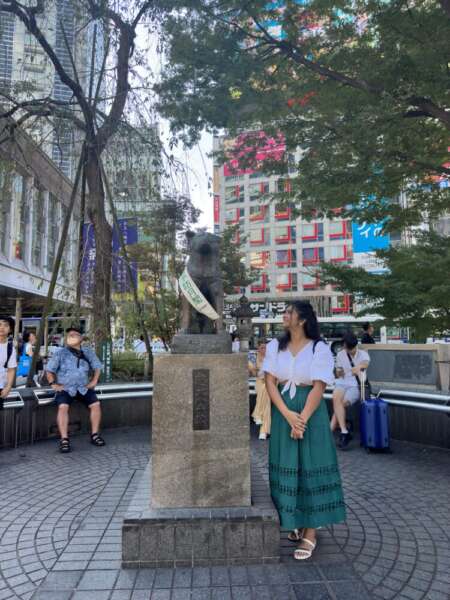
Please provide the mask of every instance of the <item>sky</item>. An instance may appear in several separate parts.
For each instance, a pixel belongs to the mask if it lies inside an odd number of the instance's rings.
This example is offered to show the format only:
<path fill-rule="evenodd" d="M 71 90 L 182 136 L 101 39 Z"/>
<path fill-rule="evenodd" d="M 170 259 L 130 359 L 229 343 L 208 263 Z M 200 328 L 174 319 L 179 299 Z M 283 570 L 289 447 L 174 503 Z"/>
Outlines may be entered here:
<path fill-rule="evenodd" d="M 176 154 L 186 167 L 190 196 L 194 205 L 202 211 L 198 225 L 198 227 L 205 227 L 212 232 L 213 228 L 213 204 L 212 181 L 213 170 L 212 159 L 210 155 L 212 151 L 212 135 L 204 132 L 198 145 L 192 149 L 184 151 L 181 148 Z"/>
<path fill-rule="evenodd" d="M 202 211 L 197 227 L 201 227 L 213 231 L 213 200 L 212 187 L 213 165 L 210 155 L 212 151 L 212 135 L 204 132 L 197 146 L 191 149 L 177 148 L 167 149 L 169 154 L 173 153 L 177 159 L 185 165 L 187 177 L 187 186 L 193 204 Z M 160 78 L 164 58 L 158 50 L 158 35 L 155 31 L 150 37 L 148 31 L 144 28 L 137 28 L 137 43 L 147 50 L 149 63 L 156 81 Z M 163 144 L 168 137 L 169 125 L 167 121 L 161 118 L 158 123 Z M 188 191 L 179 189 L 180 192 Z"/>

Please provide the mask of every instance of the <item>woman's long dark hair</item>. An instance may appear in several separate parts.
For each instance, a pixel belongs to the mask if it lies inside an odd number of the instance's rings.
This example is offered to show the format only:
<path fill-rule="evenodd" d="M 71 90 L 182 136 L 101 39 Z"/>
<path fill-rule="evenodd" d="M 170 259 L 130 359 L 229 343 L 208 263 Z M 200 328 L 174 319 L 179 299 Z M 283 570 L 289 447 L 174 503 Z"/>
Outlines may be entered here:
<path fill-rule="evenodd" d="M 289 304 L 298 315 L 300 319 L 305 320 L 304 329 L 305 334 L 308 339 L 315 341 L 320 339 L 320 332 L 316 314 L 310 302 L 302 300 L 290 302 Z M 287 330 L 279 339 L 279 351 L 285 350 L 291 340 L 290 332 Z"/>

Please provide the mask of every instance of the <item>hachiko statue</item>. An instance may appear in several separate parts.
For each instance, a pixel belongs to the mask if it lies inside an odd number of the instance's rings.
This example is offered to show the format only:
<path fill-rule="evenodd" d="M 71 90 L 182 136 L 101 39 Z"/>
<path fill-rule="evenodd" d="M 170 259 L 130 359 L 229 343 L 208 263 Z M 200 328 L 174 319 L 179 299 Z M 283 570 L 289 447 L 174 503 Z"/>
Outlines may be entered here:
<path fill-rule="evenodd" d="M 223 305 L 224 299 L 222 278 L 220 264 L 220 237 L 206 232 L 195 233 L 187 232 L 189 258 L 187 264 L 187 271 L 202 294 L 219 316 L 217 320 L 212 320 L 205 315 L 194 309 L 183 294 L 182 301 L 182 334 L 208 334 L 222 332 L 223 324 Z"/>

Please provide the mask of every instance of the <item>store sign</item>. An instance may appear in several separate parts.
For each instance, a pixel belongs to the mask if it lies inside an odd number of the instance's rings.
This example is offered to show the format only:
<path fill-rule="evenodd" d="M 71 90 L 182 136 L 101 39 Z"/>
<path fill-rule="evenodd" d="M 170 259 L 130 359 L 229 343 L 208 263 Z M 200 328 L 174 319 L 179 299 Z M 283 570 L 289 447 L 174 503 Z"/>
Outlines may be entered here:
<path fill-rule="evenodd" d="M 385 235 L 382 233 L 383 229 L 383 224 L 380 223 L 370 224 L 366 222 L 353 222 L 352 225 L 353 247 L 353 254 L 365 253 L 381 249 L 385 249 L 389 247 L 390 240 L 389 235 Z"/>
<path fill-rule="evenodd" d="M 262 301 L 260 302 L 250 302 L 249 305 L 255 314 L 255 317 L 264 318 L 273 318 L 280 315 L 283 315 L 289 303 L 281 301 L 270 301 L 266 302 Z M 231 318 L 231 314 L 237 308 L 237 304 L 229 302 L 225 302 L 224 309 L 224 314 L 226 318 Z"/>

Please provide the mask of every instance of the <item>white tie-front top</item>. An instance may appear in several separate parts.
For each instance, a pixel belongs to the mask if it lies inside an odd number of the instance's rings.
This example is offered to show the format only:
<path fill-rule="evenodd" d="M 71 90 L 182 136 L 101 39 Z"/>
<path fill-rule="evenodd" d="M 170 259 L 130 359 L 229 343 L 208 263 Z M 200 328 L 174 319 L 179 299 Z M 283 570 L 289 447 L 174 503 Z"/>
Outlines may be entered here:
<path fill-rule="evenodd" d="M 262 366 L 263 371 L 272 374 L 278 381 L 286 383 L 281 393 L 283 393 L 289 390 L 290 397 L 294 398 L 297 385 L 312 385 L 314 381 L 321 381 L 328 385 L 334 384 L 334 359 L 329 347 L 324 341 L 318 341 L 315 346 L 312 340 L 294 356 L 289 349 L 278 351 L 279 343 L 277 339 L 273 339 L 266 347 L 266 356 Z"/>

